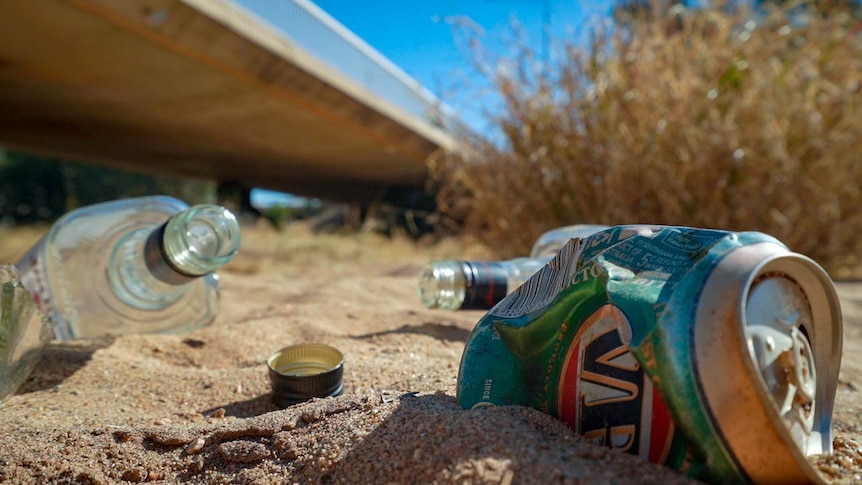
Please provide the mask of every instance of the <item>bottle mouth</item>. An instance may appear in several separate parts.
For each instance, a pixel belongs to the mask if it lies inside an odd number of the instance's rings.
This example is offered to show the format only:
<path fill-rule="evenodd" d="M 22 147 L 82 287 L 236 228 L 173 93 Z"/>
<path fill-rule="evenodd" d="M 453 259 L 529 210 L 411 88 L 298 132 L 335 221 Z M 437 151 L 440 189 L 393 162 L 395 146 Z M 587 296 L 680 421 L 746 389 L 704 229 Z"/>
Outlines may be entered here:
<path fill-rule="evenodd" d="M 239 250 L 240 242 L 240 226 L 234 214 L 226 208 L 211 204 L 204 204 L 195 206 L 172 217 L 166 224 L 162 243 L 165 255 L 172 266 L 181 273 L 191 276 L 202 276 L 215 271 L 233 259 Z"/>
<path fill-rule="evenodd" d="M 460 307 L 463 302 L 465 294 L 463 270 L 458 262 L 452 261 L 438 261 L 428 264 L 421 272 L 419 278 L 418 291 L 420 299 L 423 305 L 431 309 L 439 308 L 456 309 Z"/>

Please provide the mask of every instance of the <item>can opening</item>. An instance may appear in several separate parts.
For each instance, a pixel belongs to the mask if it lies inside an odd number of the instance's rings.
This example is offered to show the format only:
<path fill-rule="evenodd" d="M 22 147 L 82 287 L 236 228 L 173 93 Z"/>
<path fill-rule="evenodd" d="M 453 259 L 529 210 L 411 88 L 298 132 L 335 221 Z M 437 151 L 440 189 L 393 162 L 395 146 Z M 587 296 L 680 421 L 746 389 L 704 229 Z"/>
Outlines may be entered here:
<path fill-rule="evenodd" d="M 796 281 L 784 273 L 773 272 L 760 275 L 751 286 L 745 308 L 745 332 L 749 350 L 782 421 L 789 431 L 794 441 L 804 451 L 812 434 L 814 424 L 817 378 L 813 352 L 811 346 L 808 329 L 813 323 L 813 314 L 806 294 Z"/>
<path fill-rule="evenodd" d="M 713 423 L 730 458 L 752 483 L 806 483 L 820 481 L 819 475 L 805 456 L 830 452 L 832 448 L 831 421 L 841 353 L 842 323 L 838 297 L 829 275 L 815 262 L 778 244 L 760 243 L 737 248 L 726 254 L 705 281 L 698 300 L 694 344 L 699 382 Z"/>

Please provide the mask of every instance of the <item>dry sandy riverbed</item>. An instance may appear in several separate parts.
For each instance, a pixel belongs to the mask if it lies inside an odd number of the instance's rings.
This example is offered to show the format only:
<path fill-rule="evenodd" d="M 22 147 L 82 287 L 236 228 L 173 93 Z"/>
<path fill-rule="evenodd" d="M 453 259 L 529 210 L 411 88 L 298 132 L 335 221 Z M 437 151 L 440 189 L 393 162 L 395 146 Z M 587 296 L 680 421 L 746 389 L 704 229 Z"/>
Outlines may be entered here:
<path fill-rule="evenodd" d="M 24 388 L 0 406 L 0 479 L 10 483 L 432 483 L 688 483 L 687 479 L 670 470 L 586 443 L 561 423 L 537 411 L 515 407 L 462 411 L 453 398 L 462 345 L 482 313 L 432 311 L 420 306 L 415 291 L 416 275 L 422 264 L 435 257 L 483 256 L 481 248 L 449 243 L 430 247 L 370 236 L 313 236 L 298 227 L 281 234 L 261 230 L 247 231 L 241 256 L 222 273 L 222 311 L 214 325 L 187 335 L 154 335 L 52 344 Z M 845 351 L 834 422 L 840 453 L 818 462 L 828 480 L 838 483 L 862 481 L 862 457 L 855 440 L 862 440 L 862 357 L 862 285 L 839 283 L 846 318 Z M 300 341 L 333 344 L 345 354 L 345 393 L 341 397 L 313 401 L 279 411 L 271 402 L 265 360 L 274 350 Z M 0 249 L 10 259 L 30 240 Z"/>

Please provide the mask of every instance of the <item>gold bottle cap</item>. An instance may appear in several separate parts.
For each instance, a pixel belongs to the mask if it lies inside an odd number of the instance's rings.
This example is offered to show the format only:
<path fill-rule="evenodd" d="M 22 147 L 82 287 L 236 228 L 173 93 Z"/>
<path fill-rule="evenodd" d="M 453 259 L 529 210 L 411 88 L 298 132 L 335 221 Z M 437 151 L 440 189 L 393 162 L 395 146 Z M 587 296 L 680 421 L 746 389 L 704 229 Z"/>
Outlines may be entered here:
<path fill-rule="evenodd" d="M 323 344 L 308 343 L 310 344 L 299 344 L 283 348 L 272 354 L 267 361 L 269 375 L 273 390 L 273 402 L 278 406 L 283 408 L 318 397 L 318 398 L 341 395 L 343 388 L 343 354 L 336 348 Z"/>

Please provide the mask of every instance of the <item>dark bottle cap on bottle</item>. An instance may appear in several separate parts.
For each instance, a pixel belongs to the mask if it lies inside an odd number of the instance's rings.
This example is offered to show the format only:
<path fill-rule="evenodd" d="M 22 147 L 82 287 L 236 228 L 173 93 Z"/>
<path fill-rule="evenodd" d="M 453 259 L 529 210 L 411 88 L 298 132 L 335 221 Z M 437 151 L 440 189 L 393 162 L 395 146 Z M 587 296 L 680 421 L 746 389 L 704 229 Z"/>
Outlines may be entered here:
<path fill-rule="evenodd" d="M 491 308 L 508 294 L 506 269 L 503 264 L 496 262 L 475 262 L 461 261 L 466 283 L 464 300 L 460 310 L 486 310 Z"/>

